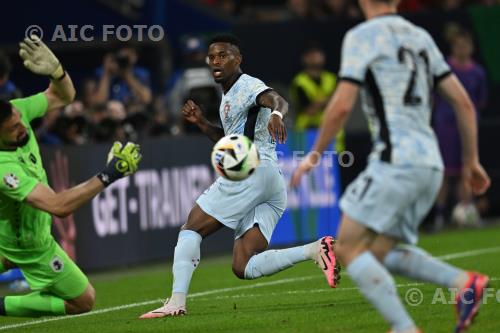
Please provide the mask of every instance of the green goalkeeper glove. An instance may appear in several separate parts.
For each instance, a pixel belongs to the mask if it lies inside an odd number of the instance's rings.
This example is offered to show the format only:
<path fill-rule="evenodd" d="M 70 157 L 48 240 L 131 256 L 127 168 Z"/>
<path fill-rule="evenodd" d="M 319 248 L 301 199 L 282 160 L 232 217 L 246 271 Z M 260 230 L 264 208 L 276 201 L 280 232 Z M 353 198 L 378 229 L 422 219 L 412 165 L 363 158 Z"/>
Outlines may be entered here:
<path fill-rule="evenodd" d="M 19 54 L 23 60 L 24 66 L 35 74 L 46 75 L 50 76 L 54 80 L 61 80 L 65 75 L 64 69 L 55 55 L 37 35 L 33 35 L 28 38 L 27 37 L 19 43 L 20 49 Z"/>
<path fill-rule="evenodd" d="M 108 155 L 107 165 L 104 170 L 100 172 L 97 176 L 106 187 L 118 179 L 131 175 L 137 171 L 139 163 L 142 158 L 139 145 L 131 142 L 129 142 L 123 147 L 120 142 L 114 142 L 114 143 Z"/>

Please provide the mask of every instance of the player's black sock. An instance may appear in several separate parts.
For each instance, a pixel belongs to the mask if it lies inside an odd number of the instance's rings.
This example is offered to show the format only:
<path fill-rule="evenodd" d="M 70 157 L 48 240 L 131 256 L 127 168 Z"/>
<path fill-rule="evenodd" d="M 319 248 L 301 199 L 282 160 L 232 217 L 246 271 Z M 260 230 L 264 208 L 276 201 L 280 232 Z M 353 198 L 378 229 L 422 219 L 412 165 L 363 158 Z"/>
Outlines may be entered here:
<path fill-rule="evenodd" d="M 0 315 L 2 316 L 6 316 L 5 305 L 5 299 L 4 297 L 0 297 Z"/>

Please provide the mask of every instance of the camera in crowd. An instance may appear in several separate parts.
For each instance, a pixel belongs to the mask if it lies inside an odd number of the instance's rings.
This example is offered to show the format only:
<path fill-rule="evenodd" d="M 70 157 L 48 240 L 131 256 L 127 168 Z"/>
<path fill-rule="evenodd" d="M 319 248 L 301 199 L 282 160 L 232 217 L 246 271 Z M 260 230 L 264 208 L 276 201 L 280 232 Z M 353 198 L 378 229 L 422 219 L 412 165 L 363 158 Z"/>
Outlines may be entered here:
<path fill-rule="evenodd" d="M 126 54 L 119 52 L 115 54 L 114 58 L 120 70 L 123 70 L 128 68 L 131 67 L 132 63 L 130 57 Z"/>

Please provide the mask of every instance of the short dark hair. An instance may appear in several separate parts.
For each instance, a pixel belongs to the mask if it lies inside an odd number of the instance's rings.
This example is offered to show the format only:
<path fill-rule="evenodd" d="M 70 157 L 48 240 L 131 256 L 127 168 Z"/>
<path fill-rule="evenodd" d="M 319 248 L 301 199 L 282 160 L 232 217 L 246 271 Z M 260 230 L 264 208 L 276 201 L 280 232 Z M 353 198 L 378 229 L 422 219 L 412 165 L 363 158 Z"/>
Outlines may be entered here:
<path fill-rule="evenodd" d="M 314 42 L 310 42 L 305 45 L 302 52 L 302 55 L 305 55 L 309 53 L 316 52 L 320 52 L 324 53 L 325 52 L 323 48 L 321 46 L 319 42 L 313 41 Z"/>
<path fill-rule="evenodd" d="M 9 119 L 12 114 L 12 105 L 10 102 L 0 99 L 0 126 L 8 119 Z"/>
<path fill-rule="evenodd" d="M 209 42 L 209 45 L 216 43 L 227 43 L 235 47 L 239 50 L 240 50 L 240 41 L 239 39 L 236 35 L 228 33 L 222 33 L 224 34 L 220 34 L 213 36 Z"/>
<path fill-rule="evenodd" d="M 116 44 L 116 51 L 119 51 L 123 49 L 131 49 L 138 53 L 139 53 L 139 43 L 133 40 L 130 40 Z"/>
<path fill-rule="evenodd" d="M 8 57 L 5 53 L 0 51 L 0 78 L 2 78 L 9 73 L 10 73 L 11 69 L 11 63 Z"/>

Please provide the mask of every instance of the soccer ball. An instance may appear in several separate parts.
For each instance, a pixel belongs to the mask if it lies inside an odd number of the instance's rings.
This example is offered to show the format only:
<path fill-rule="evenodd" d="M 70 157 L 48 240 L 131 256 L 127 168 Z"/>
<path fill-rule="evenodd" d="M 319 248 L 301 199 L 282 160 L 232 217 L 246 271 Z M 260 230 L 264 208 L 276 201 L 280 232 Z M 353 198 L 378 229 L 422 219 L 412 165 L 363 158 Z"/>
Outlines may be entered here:
<path fill-rule="evenodd" d="M 247 178 L 253 173 L 259 164 L 259 155 L 255 145 L 253 143 L 249 138 L 243 135 L 237 135 L 236 134 L 226 136 L 219 140 L 214 147 L 211 156 L 212 165 L 217 173 L 224 178 L 235 181 L 239 181 Z"/>
<path fill-rule="evenodd" d="M 454 208 L 452 212 L 452 221 L 456 224 L 461 227 L 474 226 L 479 226 L 480 222 L 480 216 L 474 204 L 472 203 L 458 203 Z"/>

